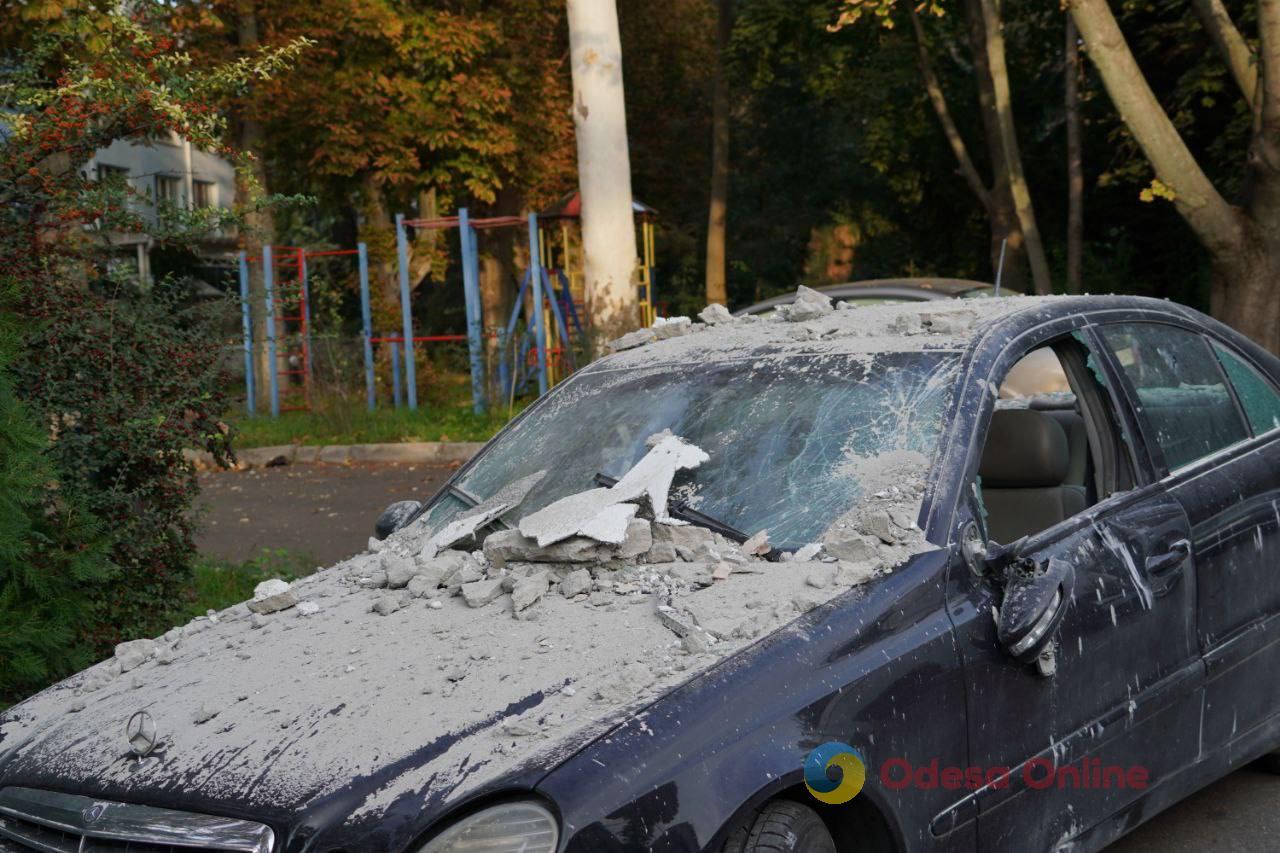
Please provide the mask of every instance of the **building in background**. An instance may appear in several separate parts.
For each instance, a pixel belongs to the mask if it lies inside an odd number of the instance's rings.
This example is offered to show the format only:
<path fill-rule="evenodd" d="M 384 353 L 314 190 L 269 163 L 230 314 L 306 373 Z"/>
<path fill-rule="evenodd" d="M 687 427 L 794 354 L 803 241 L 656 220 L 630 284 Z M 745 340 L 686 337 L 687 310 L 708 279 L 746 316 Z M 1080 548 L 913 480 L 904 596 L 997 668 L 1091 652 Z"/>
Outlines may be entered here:
<path fill-rule="evenodd" d="M 85 167 L 89 176 L 100 179 L 117 174 L 126 178 L 135 191 L 151 202 L 140 207 L 142 215 L 155 216 L 155 202 L 162 200 L 187 208 L 231 208 L 235 199 L 235 169 L 228 160 L 204 151 L 175 135 L 144 142 L 118 141 L 96 153 Z M 184 265 L 183 274 L 210 286 L 217 286 L 230 271 L 236 236 L 232 229 L 213 231 L 197 244 L 195 263 Z M 158 270 L 153 255 L 156 247 L 152 238 L 144 234 L 111 234 L 111 242 L 119 248 L 118 261 L 135 268 L 139 285 L 146 288 L 165 270 Z"/>

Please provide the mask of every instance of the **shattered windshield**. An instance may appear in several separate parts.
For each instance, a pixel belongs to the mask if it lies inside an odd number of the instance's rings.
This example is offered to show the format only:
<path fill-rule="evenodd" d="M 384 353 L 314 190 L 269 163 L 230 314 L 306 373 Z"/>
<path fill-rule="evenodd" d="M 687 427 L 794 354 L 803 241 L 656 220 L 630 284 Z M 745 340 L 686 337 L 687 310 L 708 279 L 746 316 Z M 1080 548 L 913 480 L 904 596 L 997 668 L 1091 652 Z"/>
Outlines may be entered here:
<path fill-rule="evenodd" d="M 619 479 L 649 451 L 645 440 L 666 429 L 708 453 L 709 461 L 676 477 L 674 493 L 699 511 L 748 534 L 765 529 L 775 547 L 793 549 L 814 541 L 838 518 L 856 504 L 864 489 L 851 462 L 895 451 L 916 451 L 931 459 L 960 355 L 952 350 L 843 355 L 807 355 L 642 369 L 589 371 L 578 375 L 493 442 L 457 482 L 460 491 L 483 501 L 514 480 L 547 471 L 509 518 L 522 518 L 559 499 L 592 488 L 596 473 Z M 456 491 L 444 491 L 430 511 L 427 527 L 435 531 L 469 505 Z"/>

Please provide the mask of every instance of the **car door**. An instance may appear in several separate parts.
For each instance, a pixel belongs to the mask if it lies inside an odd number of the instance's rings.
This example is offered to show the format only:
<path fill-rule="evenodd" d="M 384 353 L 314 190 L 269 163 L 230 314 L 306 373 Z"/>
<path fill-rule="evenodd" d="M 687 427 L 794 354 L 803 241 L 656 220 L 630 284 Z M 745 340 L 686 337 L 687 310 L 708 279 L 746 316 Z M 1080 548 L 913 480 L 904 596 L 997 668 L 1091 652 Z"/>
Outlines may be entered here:
<path fill-rule="evenodd" d="M 1280 555 L 1280 476 L 1276 456 L 1280 433 L 1280 398 L 1273 383 L 1240 351 L 1222 341 L 1210 341 L 1194 330 L 1169 325 L 1133 323 L 1102 326 L 1101 332 L 1122 369 L 1143 429 L 1157 454 L 1164 485 L 1190 515 L 1196 567 L 1198 644 L 1206 664 L 1205 706 L 1201 747 L 1206 756 L 1230 747 L 1245 758 L 1273 745 L 1264 726 L 1280 709 Z"/>
<path fill-rule="evenodd" d="M 1070 565 L 1069 604 L 1057 635 L 1052 672 L 1014 661 L 997 640 L 996 625 L 1003 590 L 997 575 L 977 576 L 962 560 L 955 566 L 948 604 L 957 631 L 969 689 L 970 762 L 983 768 L 1010 768 L 1006 784 L 986 786 L 956 808 L 978 811 L 979 850 L 1051 850 L 1139 801 L 1153 787 L 1194 761 L 1197 751 L 1201 666 L 1194 638 L 1194 576 L 1187 546 L 1190 525 L 1181 505 L 1155 483 L 1113 381 L 1099 379 L 1086 365 L 1101 369 L 1095 342 L 1079 334 L 1057 344 L 1082 416 L 1088 427 L 1092 492 L 1079 511 L 1030 534 L 1021 555 L 1040 568 L 1059 560 Z M 978 478 L 986 462 L 979 453 L 1000 412 L 989 413 L 971 452 L 970 472 L 976 496 L 995 492 Z M 998 508 L 974 499 L 959 518 L 994 530 Z M 1009 352 L 988 378 L 998 388 L 1011 360 L 1026 354 L 1025 350 Z"/>

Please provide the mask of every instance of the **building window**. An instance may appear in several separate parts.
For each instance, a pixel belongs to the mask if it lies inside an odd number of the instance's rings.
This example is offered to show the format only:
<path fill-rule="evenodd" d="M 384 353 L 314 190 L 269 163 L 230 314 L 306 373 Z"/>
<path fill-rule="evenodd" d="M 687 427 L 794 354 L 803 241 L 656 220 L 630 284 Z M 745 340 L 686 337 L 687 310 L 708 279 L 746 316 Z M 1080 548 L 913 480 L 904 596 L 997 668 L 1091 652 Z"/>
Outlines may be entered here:
<path fill-rule="evenodd" d="M 157 175 L 155 181 L 156 202 L 165 202 L 180 207 L 182 200 L 182 182 L 181 177 L 165 175 Z"/>
<path fill-rule="evenodd" d="M 193 183 L 193 206 L 196 208 L 210 208 L 215 206 L 215 192 L 216 186 L 213 182 L 196 180 Z"/>
<path fill-rule="evenodd" d="M 101 163 L 96 164 L 96 177 L 99 182 L 104 183 L 111 181 L 122 181 L 127 182 L 129 171 L 127 168 Z"/>

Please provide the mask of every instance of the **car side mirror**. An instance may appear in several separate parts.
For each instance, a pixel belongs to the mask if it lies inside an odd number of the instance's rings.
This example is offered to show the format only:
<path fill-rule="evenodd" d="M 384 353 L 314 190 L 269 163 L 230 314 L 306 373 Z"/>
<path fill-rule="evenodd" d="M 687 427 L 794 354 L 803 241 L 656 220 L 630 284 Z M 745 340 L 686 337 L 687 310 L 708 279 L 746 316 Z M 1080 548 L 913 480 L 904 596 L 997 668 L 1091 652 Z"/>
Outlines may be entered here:
<path fill-rule="evenodd" d="M 975 576 L 980 577 L 998 576 L 1006 567 L 1018 559 L 1029 537 L 1023 536 L 1006 545 L 986 541 L 977 524 L 970 520 L 965 525 L 962 531 L 960 543 L 961 551 L 965 562 Z"/>
<path fill-rule="evenodd" d="M 1074 576 L 1072 564 L 1057 558 L 1050 558 L 1046 566 L 1027 559 L 1017 560 L 1007 568 L 1004 594 L 997 625 L 997 637 L 1008 653 L 1016 660 L 1026 663 L 1038 659 L 1049 646 L 1070 602 Z"/>
<path fill-rule="evenodd" d="M 420 502 L 412 500 L 397 501 L 389 505 L 378 518 L 375 527 L 375 539 L 384 540 L 393 533 L 405 527 L 416 514 L 421 510 L 422 506 Z"/>

